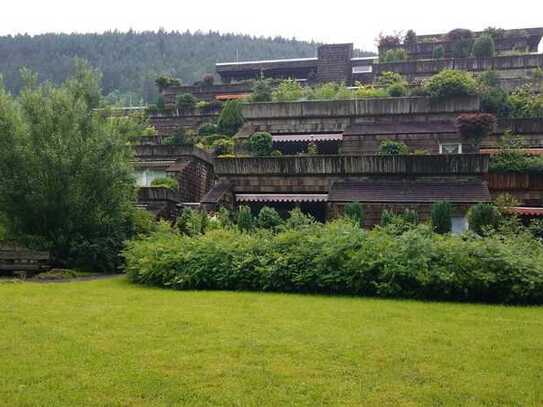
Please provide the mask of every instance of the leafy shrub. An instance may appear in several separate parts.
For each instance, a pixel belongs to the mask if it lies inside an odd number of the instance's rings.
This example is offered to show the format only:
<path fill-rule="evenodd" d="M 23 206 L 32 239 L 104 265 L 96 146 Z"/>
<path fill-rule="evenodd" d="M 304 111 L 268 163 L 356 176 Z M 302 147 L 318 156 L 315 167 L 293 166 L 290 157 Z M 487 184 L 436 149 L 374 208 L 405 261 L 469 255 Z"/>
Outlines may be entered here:
<path fill-rule="evenodd" d="M 275 209 L 265 206 L 261 208 L 257 217 L 256 223 L 259 228 L 276 230 L 281 224 L 282 226 L 283 221 L 278 213 Z"/>
<path fill-rule="evenodd" d="M 456 126 L 461 136 L 472 141 L 474 145 L 478 146 L 483 138 L 491 134 L 495 131 L 496 119 L 494 115 L 487 113 L 466 113 L 458 116 L 456 120 Z"/>
<path fill-rule="evenodd" d="M 445 50 L 443 46 L 441 45 L 439 45 L 434 48 L 432 52 L 432 57 L 435 59 L 443 59 L 445 56 Z"/>
<path fill-rule="evenodd" d="M 317 222 L 311 215 L 303 213 L 300 208 L 295 208 L 289 211 L 289 216 L 286 221 L 285 225 L 287 229 L 300 229 L 313 225 Z"/>
<path fill-rule="evenodd" d="M 273 149 L 273 143 L 271 134 L 264 132 L 257 132 L 252 135 L 249 139 L 247 143 L 248 149 L 254 156 L 269 156 Z"/>
<path fill-rule="evenodd" d="M 170 86 L 179 86 L 181 85 L 180 81 L 174 78 L 166 76 L 159 76 L 155 81 L 155 82 L 160 92 Z"/>
<path fill-rule="evenodd" d="M 364 221 L 363 208 L 360 202 L 351 202 L 345 206 L 344 211 L 344 216 L 358 226 L 361 227 L 364 225 Z"/>
<path fill-rule="evenodd" d="M 281 157 L 283 155 L 281 151 L 276 149 L 271 151 L 270 156 L 275 157 Z"/>
<path fill-rule="evenodd" d="M 390 97 L 400 97 L 407 96 L 408 92 L 408 89 L 406 85 L 401 83 L 396 83 L 391 85 L 386 89 Z"/>
<path fill-rule="evenodd" d="M 352 99 L 353 95 L 352 91 L 347 88 L 344 84 L 330 82 L 328 83 L 324 83 L 314 87 L 307 89 L 307 99 L 312 100 L 339 100 Z"/>
<path fill-rule="evenodd" d="M 413 210 L 406 208 L 403 213 L 394 213 L 393 211 L 386 209 L 383 210 L 381 214 L 381 226 L 386 229 L 388 233 L 395 235 L 401 235 L 411 229 L 418 224 L 418 214 Z"/>
<path fill-rule="evenodd" d="M 416 45 L 417 39 L 417 35 L 415 31 L 411 29 L 409 29 L 404 37 L 404 44 L 407 45 Z"/>
<path fill-rule="evenodd" d="M 432 224 L 434 232 L 441 234 L 445 234 L 450 232 L 452 228 L 452 224 L 451 213 L 452 207 L 449 202 L 435 202 L 432 206 L 431 212 L 431 216 Z"/>
<path fill-rule="evenodd" d="M 234 154 L 234 148 L 235 144 L 233 139 L 227 138 L 221 138 L 214 141 L 213 142 L 210 147 L 212 148 L 217 156 L 231 155 Z"/>
<path fill-rule="evenodd" d="M 381 88 L 377 88 L 371 85 L 358 84 L 354 92 L 355 97 L 360 98 L 384 97 L 390 96 L 386 90 Z"/>
<path fill-rule="evenodd" d="M 219 133 L 231 136 L 235 135 L 239 130 L 244 123 L 244 119 L 242 114 L 241 103 L 237 100 L 229 100 L 224 104 L 218 119 L 217 126 Z"/>
<path fill-rule="evenodd" d="M 488 230 L 492 229 L 496 229 L 500 221 L 501 216 L 497 208 L 492 204 L 481 203 L 474 206 L 470 208 L 468 212 L 468 216 L 469 226 L 471 230 L 480 235 L 484 235 Z"/>
<path fill-rule="evenodd" d="M 304 96 L 304 90 L 302 86 L 296 81 L 292 79 L 288 79 L 280 82 L 276 89 L 272 93 L 272 100 L 278 102 L 284 102 L 301 100 Z"/>
<path fill-rule="evenodd" d="M 181 234 L 189 236 L 195 236 L 203 234 L 206 232 L 208 224 L 208 217 L 206 213 L 202 212 L 196 211 L 190 208 L 185 208 L 177 219 L 176 224 L 178 229 Z"/>
<path fill-rule="evenodd" d="M 543 95 L 536 92 L 528 85 L 519 88 L 512 92 L 509 99 L 511 106 L 511 118 L 543 118 Z"/>
<path fill-rule="evenodd" d="M 426 82 L 424 86 L 429 96 L 436 99 L 446 99 L 451 97 L 470 96 L 477 94 L 477 84 L 472 75 L 468 72 L 458 70 L 446 69 L 433 76 Z"/>
<path fill-rule="evenodd" d="M 155 219 L 154 215 L 147 211 L 142 209 L 136 208 L 132 214 L 134 231 L 133 235 L 137 237 L 149 236 L 153 233 L 158 232 L 158 223 Z M 2 240 L 0 236 L 0 241 Z"/>
<path fill-rule="evenodd" d="M 253 230 L 255 226 L 255 220 L 251 212 L 250 207 L 246 206 L 240 206 L 238 210 L 237 225 L 239 230 L 243 232 L 248 232 Z"/>
<path fill-rule="evenodd" d="M 184 93 L 176 96 L 176 106 L 179 110 L 184 111 L 189 111 L 195 108 L 196 104 L 196 100 L 192 94 L 188 93 Z"/>
<path fill-rule="evenodd" d="M 393 48 L 395 49 L 390 49 L 386 50 L 382 56 L 380 58 L 380 62 L 383 63 L 390 63 L 401 62 L 407 60 L 407 52 L 402 48 Z"/>
<path fill-rule="evenodd" d="M 242 233 L 236 229 L 216 230 L 192 237 L 159 231 L 150 237 L 131 242 L 125 251 L 126 269 L 130 280 L 139 283 L 181 289 L 252 290 L 309 293 L 324 293 L 437 300 L 475 301 L 517 304 L 543 304 L 543 246 L 537 240 L 525 233 L 505 239 L 495 235 L 483 238 L 468 234 L 461 236 L 435 234 L 425 225 L 414 226 L 401 235 L 392 234 L 382 227 L 366 232 L 350 222 L 340 220 L 323 225 L 313 224 L 300 229 L 286 229 L 276 234 L 265 231 Z"/>
<path fill-rule="evenodd" d="M 196 103 L 195 107 L 200 110 L 205 110 L 210 108 L 211 107 L 211 103 L 207 101 L 201 100 L 197 102 Z"/>
<path fill-rule="evenodd" d="M 253 87 L 252 91 L 251 100 L 254 102 L 268 102 L 272 101 L 272 85 L 270 79 L 263 79 L 256 81 Z"/>
<path fill-rule="evenodd" d="M 218 130 L 217 125 L 213 123 L 203 123 L 198 130 L 198 135 L 205 137 L 217 134 Z"/>
<path fill-rule="evenodd" d="M 151 182 L 151 186 L 154 187 L 161 187 L 165 188 L 176 191 L 178 187 L 178 185 L 177 181 L 173 178 L 169 177 L 160 177 L 155 179 Z"/>
<path fill-rule="evenodd" d="M 454 58 L 463 58 L 468 57 L 471 55 L 473 44 L 473 34 L 470 30 L 464 29 L 456 29 L 449 32 L 447 36 L 452 43 L 451 48 L 452 53 Z"/>
<path fill-rule="evenodd" d="M 529 230 L 533 235 L 535 237 L 542 241 L 543 241 L 543 219 L 533 219 L 530 223 L 528 228 Z"/>
<path fill-rule="evenodd" d="M 482 112 L 495 114 L 497 117 L 504 118 L 509 117 L 511 114 L 512 106 L 507 92 L 500 88 L 485 88 L 480 91 L 481 110 Z"/>
<path fill-rule="evenodd" d="M 483 32 L 483 34 L 489 36 L 495 40 L 503 38 L 505 33 L 505 30 L 501 28 L 493 27 L 487 27 Z"/>
<path fill-rule="evenodd" d="M 473 44 L 472 54 L 476 57 L 491 57 L 495 56 L 495 44 L 494 40 L 491 36 L 483 34 L 476 39 Z"/>
<path fill-rule="evenodd" d="M 380 143 L 379 149 L 379 153 L 382 155 L 401 155 L 408 154 L 408 148 L 406 144 L 402 142 L 395 141 L 389 140 L 385 140 Z"/>
<path fill-rule="evenodd" d="M 307 149 L 306 154 L 311 155 L 318 155 L 318 147 L 316 143 L 312 142 L 310 142 L 307 147 Z"/>

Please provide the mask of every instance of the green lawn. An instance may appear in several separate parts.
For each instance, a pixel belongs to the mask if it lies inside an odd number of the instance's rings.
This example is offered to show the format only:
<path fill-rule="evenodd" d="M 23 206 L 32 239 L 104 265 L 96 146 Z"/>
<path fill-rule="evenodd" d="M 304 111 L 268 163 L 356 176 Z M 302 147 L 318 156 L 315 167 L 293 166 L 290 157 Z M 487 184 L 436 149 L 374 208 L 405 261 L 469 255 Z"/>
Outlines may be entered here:
<path fill-rule="evenodd" d="M 432 405 L 493 406 L 502 405 L 543 406 L 543 308 L 525 308 L 274 294 L 213 292 L 179 292 L 131 285 L 123 277 L 108 280 L 51 284 L 27 283 L 0 283 L 0 406 L 42 405 L 47 406 L 131 406 L 214 405 L 227 406 L 340 405 L 399 406 Z"/>

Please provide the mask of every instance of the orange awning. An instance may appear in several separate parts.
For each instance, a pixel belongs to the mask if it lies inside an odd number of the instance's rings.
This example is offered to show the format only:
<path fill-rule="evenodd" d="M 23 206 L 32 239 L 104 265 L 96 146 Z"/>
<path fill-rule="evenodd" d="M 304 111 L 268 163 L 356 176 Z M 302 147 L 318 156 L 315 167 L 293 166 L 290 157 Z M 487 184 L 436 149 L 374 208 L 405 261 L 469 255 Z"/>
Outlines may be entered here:
<path fill-rule="evenodd" d="M 241 94 L 219 94 L 215 96 L 216 100 L 223 101 L 230 100 L 234 100 L 241 99 L 245 98 L 249 96 L 249 94 L 245 93 Z"/>
<path fill-rule="evenodd" d="M 510 207 L 512 208 L 507 208 L 507 211 L 513 214 L 515 214 L 523 216 L 543 216 L 543 208 L 541 207 Z"/>

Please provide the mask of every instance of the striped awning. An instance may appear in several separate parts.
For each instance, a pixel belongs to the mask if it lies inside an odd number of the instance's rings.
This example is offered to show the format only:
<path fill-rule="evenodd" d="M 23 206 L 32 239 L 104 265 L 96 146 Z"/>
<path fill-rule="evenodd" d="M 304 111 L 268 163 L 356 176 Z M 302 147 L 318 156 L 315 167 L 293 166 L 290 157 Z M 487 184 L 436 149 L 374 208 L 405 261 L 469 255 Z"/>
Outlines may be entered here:
<path fill-rule="evenodd" d="M 328 198 L 328 194 L 236 194 L 236 200 L 239 202 L 326 202 Z"/>
<path fill-rule="evenodd" d="M 543 216 L 543 208 L 541 207 L 511 207 L 506 210 L 510 213 L 523 216 Z"/>
<path fill-rule="evenodd" d="M 297 135 L 289 134 L 280 134 L 272 135 L 272 142 L 312 142 L 335 141 L 342 141 L 343 137 L 342 133 L 329 133 L 327 134 L 295 134 Z"/>

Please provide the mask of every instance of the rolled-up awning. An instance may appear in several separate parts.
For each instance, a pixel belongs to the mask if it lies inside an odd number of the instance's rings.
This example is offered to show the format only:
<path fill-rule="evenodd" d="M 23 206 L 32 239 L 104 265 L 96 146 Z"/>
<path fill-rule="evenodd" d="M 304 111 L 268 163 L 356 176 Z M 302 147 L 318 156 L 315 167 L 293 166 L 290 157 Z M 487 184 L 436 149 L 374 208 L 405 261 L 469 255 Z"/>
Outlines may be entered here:
<path fill-rule="evenodd" d="M 342 141 L 343 137 L 342 133 L 329 133 L 327 134 L 294 134 L 296 135 L 288 134 L 278 134 L 272 135 L 272 142 L 312 142 L 335 141 Z"/>
<path fill-rule="evenodd" d="M 327 194 L 236 194 L 236 200 L 239 202 L 325 202 L 329 199 Z"/>
<path fill-rule="evenodd" d="M 509 213 L 518 215 L 523 216 L 531 216 L 538 217 L 543 216 L 543 208 L 541 207 L 511 207 L 506 209 Z"/>

